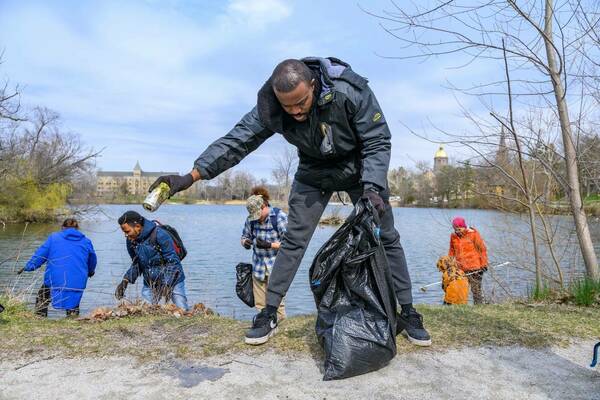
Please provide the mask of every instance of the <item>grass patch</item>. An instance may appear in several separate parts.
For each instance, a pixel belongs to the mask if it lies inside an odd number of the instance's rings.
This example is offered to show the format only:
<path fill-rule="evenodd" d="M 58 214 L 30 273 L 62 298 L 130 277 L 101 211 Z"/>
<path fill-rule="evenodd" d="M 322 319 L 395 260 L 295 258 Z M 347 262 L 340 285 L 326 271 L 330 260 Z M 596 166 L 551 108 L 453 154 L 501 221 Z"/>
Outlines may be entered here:
<path fill-rule="evenodd" d="M 282 322 L 278 334 L 265 346 L 248 346 L 243 343 L 244 333 L 252 323 L 213 315 L 202 315 L 178 318 L 167 315 L 158 315 L 118 318 L 99 322 L 67 319 L 48 320 L 37 317 L 20 305 L 7 303 L 7 310 L 0 315 L 0 354 L 6 359 L 40 358 L 50 356 L 75 357 L 130 356 L 142 361 L 154 361 L 166 355 L 187 359 L 198 359 L 232 353 L 256 354 L 269 350 L 289 354 L 307 354 L 316 359 L 322 359 L 322 352 L 314 331 L 315 315 L 308 315 L 289 318 Z M 424 317 L 424 322 L 433 339 L 433 350 L 488 345 L 504 346 L 517 345 L 536 347 L 565 344 L 576 338 L 596 338 L 600 336 L 600 307 L 579 307 L 572 305 L 550 304 L 529 305 L 519 304 L 473 306 L 417 306 Z M 399 354 L 419 350 L 400 337 L 397 342 Z"/>
<path fill-rule="evenodd" d="M 548 301 L 553 299 L 555 295 L 556 291 L 548 286 L 542 285 L 542 287 L 533 286 L 533 288 L 529 288 L 528 293 L 528 298 L 533 301 Z"/>
<path fill-rule="evenodd" d="M 596 304 L 600 304 L 600 281 L 596 281 L 586 278 L 574 282 L 570 287 L 569 290 L 575 304 L 581 306 L 590 306 Z"/>

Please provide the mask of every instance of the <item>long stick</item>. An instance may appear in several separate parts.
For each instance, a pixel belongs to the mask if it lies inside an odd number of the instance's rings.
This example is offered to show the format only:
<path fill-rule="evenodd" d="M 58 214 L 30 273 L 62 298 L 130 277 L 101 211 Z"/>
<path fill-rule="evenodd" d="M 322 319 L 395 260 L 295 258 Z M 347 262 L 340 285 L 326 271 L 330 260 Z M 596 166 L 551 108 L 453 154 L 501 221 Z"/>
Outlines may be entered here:
<path fill-rule="evenodd" d="M 439 281 L 421 287 L 420 290 L 422 291 L 426 291 L 427 289 L 427 287 L 429 287 L 441 284 L 442 282 L 443 281 Z M 488 267 L 491 269 L 501 267 L 512 263 L 510 262 L 505 262 L 494 266 Z M 475 274 L 480 272 L 481 271 L 478 270 L 474 271 L 464 275 L 465 276 L 467 276 Z"/>

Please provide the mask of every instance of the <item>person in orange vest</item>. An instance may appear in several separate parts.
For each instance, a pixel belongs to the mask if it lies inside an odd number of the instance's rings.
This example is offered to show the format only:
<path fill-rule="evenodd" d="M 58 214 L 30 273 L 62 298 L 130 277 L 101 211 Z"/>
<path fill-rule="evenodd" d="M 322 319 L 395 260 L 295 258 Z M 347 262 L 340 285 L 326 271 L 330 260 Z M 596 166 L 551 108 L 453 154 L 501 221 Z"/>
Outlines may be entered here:
<path fill-rule="evenodd" d="M 459 267 L 456 258 L 448 256 L 441 256 L 436 265 L 439 271 L 442 272 L 442 287 L 445 293 L 444 300 L 444 305 L 461 304 L 467 304 L 468 302 L 469 285 L 468 280 L 463 271 Z"/>
<path fill-rule="evenodd" d="M 484 273 L 487 269 L 488 263 L 487 251 L 486 246 L 478 231 L 475 228 L 467 226 L 464 218 L 460 217 L 455 217 L 452 222 L 454 231 L 451 235 L 448 255 L 456 258 L 460 268 L 467 276 L 473 297 L 473 304 L 479 304 L 483 303 L 482 283 Z"/>

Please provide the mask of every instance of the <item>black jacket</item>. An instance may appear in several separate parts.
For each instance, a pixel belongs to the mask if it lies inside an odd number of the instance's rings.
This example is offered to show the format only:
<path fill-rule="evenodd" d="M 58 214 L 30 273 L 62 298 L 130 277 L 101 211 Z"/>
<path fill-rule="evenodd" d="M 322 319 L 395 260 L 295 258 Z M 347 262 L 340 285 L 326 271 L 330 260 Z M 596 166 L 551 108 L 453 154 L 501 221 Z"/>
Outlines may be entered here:
<path fill-rule="evenodd" d="M 276 132 L 282 134 L 287 141 L 297 147 L 299 152 L 299 165 L 295 177 L 300 182 L 326 190 L 345 190 L 361 182 L 367 185 L 374 185 L 380 189 L 386 188 L 391 146 L 389 129 L 378 103 L 365 78 L 353 72 L 349 65 L 335 58 L 302 58 L 320 81 L 318 97 L 307 121 L 298 123 L 284 111 L 277 100 L 271 86 L 271 82 L 267 81 L 258 93 L 257 106 L 243 117 L 228 134 L 212 143 L 195 162 L 194 167 L 200 172 L 202 179 L 211 179 L 237 164 L 246 156 Z M 331 146 L 327 146 L 326 136 Z"/>

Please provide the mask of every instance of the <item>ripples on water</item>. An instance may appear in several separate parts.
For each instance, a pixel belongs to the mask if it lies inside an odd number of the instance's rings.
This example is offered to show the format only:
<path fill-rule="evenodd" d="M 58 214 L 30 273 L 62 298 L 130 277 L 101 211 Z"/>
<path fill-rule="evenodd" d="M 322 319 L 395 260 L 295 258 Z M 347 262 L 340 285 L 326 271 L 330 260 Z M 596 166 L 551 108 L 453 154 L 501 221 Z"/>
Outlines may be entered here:
<path fill-rule="evenodd" d="M 131 262 L 125 248 L 125 240 L 115 220 L 125 211 L 132 208 L 146 216 L 174 226 L 178 229 L 189 252 L 183 264 L 186 275 L 186 287 L 190 304 L 201 301 L 221 314 L 241 319 L 249 319 L 256 313 L 239 301 L 235 294 L 235 265 L 239 262 L 251 262 L 251 252 L 240 246 L 240 235 L 247 213 L 244 206 L 165 205 L 152 215 L 137 206 L 107 205 L 81 223 L 81 229 L 93 242 L 99 259 L 96 275 L 90 280 L 81 304 L 82 314 L 98 306 L 113 306 L 116 302 L 112 293 Z M 414 303 L 440 303 L 443 295 L 440 287 L 433 287 L 423 293 L 418 287 L 440 280 L 435 264 L 438 257 L 447 252 L 451 230 L 450 221 L 456 214 L 465 217 L 468 223 L 479 230 L 487 244 L 491 264 L 512 261 L 517 265 L 531 264 L 532 254 L 527 224 L 521 216 L 481 210 L 457 210 L 414 208 L 393 208 L 396 226 L 400 233 L 413 283 Z M 16 277 L 13 273 L 24 264 L 35 250 L 57 226 L 29 225 L 24 240 L 20 240 L 24 225 L 13 225 L 0 232 L 0 262 L 21 250 L 20 259 L 16 266 L 13 260 L 0 265 L 0 289 L 31 286 L 37 289 L 42 280 L 43 269 Z M 318 227 L 287 296 L 286 307 L 289 315 L 312 313 L 315 309 L 307 277 L 312 259 L 320 247 L 335 231 L 336 227 Z M 565 276 L 569 277 L 582 271 L 580 256 L 572 251 L 575 238 L 570 217 L 553 217 L 558 231 L 557 252 L 565 266 Z M 496 271 L 496 278 L 515 295 L 526 294 L 533 275 L 510 266 Z M 487 273 L 485 280 L 487 293 L 499 299 L 508 295 Z M 141 279 L 134 285 L 130 285 L 127 295 L 130 299 L 140 295 Z M 600 222 L 591 222 L 596 245 L 600 242 Z M 352 209 L 346 205 L 341 212 L 347 215 Z M 30 281 L 35 278 L 36 283 L 32 286 Z"/>

